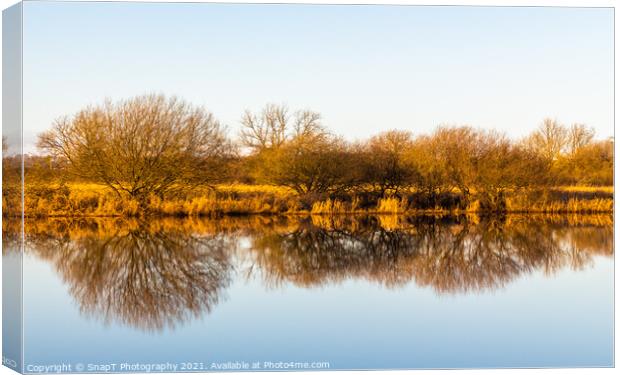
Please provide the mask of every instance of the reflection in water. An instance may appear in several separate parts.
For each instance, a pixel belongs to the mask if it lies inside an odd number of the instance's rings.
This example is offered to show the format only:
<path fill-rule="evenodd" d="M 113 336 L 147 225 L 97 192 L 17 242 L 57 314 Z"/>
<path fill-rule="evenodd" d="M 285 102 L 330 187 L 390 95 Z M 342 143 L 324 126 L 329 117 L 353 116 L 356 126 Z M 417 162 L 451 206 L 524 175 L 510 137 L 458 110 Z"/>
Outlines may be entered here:
<path fill-rule="evenodd" d="M 210 220 L 182 219 L 163 219 L 146 222 L 120 219 L 101 219 L 81 220 L 55 219 L 28 221 L 25 226 L 27 251 L 51 263 L 64 280 L 83 313 L 111 322 L 118 322 L 145 330 L 172 328 L 192 318 L 208 312 L 221 300 L 232 280 L 241 275 L 257 275 L 273 288 L 289 283 L 302 287 L 324 286 L 353 278 L 368 280 L 394 289 L 412 282 L 431 287 L 438 293 L 460 293 L 500 288 L 519 276 L 538 270 L 548 274 L 567 267 L 577 270 L 590 265 L 593 255 L 613 255 L 613 229 L 611 216 L 565 216 L 553 217 L 511 216 L 503 219 L 470 217 L 446 218 L 387 216 L 375 217 L 330 217 L 282 218 L 253 217 Z M 3 229 L 6 240 L 17 230 L 6 224 Z M 250 243 L 247 250 L 239 245 L 245 242 Z"/>
<path fill-rule="evenodd" d="M 146 330 L 159 330 L 165 327 L 173 328 L 177 324 L 210 310 L 218 302 L 223 291 L 230 283 L 230 263 L 227 249 L 232 245 L 231 239 L 221 235 L 200 236 L 182 231 L 147 228 L 144 224 L 122 225 L 114 232 L 100 231 L 97 225 L 90 236 L 87 230 L 74 238 L 61 232 L 46 236 L 27 234 L 28 247 L 42 258 L 52 262 L 70 288 L 70 292 L 78 302 L 83 313 L 103 318 L 108 323 L 113 320 Z"/>
<path fill-rule="evenodd" d="M 540 269 L 548 274 L 568 266 L 576 270 L 589 264 L 592 253 L 612 254 L 613 230 L 611 226 L 569 226 L 516 217 L 509 222 L 486 218 L 478 223 L 465 219 L 400 218 L 405 220 L 397 225 L 392 222 L 385 226 L 381 220 L 395 220 L 397 216 L 383 218 L 369 218 L 365 221 L 325 223 L 323 218 L 302 224 L 294 231 L 264 235 L 254 237 L 253 245 L 257 260 L 271 284 L 278 285 L 286 280 L 305 287 L 342 281 L 348 278 L 363 278 L 378 282 L 388 287 L 399 287 L 413 280 L 420 285 L 431 286 L 438 292 L 464 292 L 501 287 L 519 275 Z"/>

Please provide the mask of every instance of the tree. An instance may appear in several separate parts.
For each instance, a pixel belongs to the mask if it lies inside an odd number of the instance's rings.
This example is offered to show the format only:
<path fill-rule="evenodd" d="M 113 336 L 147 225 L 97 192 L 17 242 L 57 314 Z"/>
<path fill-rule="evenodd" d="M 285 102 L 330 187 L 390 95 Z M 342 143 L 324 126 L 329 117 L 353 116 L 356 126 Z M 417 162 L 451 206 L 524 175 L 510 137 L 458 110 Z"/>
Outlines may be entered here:
<path fill-rule="evenodd" d="M 516 145 L 503 134 L 494 131 L 478 130 L 468 126 L 454 127 L 440 126 L 429 136 L 421 136 L 414 142 L 410 156 L 418 174 L 418 188 L 427 193 L 433 201 L 436 196 L 458 189 L 463 195 L 462 205 L 470 204 L 470 196 L 475 195 L 486 209 L 501 211 L 505 205 L 504 195 L 507 190 L 525 187 L 541 183 L 546 180 L 548 165 L 539 154 Z"/>
<path fill-rule="evenodd" d="M 458 188 L 465 196 L 467 200 L 476 175 L 476 162 L 480 157 L 480 151 L 481 140 L 485 137 L 484 133 L 469 126 L 452 127 L 440 126 L 433 134 L 434 143 L 440 158 L 443 160 L 443 167 L 446 171 L 447 182 L 451 185 L 450 188 Z"/>
<path fill-rule="evenodd" d="M 558 159 L 562 152 L 564 152 L 568 144 L 569 137 L 569 133 L 565 126 L 555 120 L 546 117 L 535 132 L 530 135 L 526 142 L 527 146 L 539 153 L 551 162 Z"/>
<path fill-rule="evenodd" d="M 594 137 L 595 133 L 594 129 L 583 124 L 573 124 L 568 131 L 568 137 L 567 141 L 568 145 L 568 153 L 573 154 L 590 143 Z"/>
<path fill-rule="evenodd" d="M 506 136 L 491 132 L 479 136 L 478 145 L 478 152 L 475 162 L 476 171 L 472 186 L 476 191 L 483 210 L 496 211 L 504 211 L 506 207 L 505 195 L 506 191 L 544 184 L 547 179 L 549 166 L 543 157 L 532 151 L 514 144 Z"/>
<path fill-rule="evenodd" d="M 436 196 L 451 190 L 447 173 L 446 162 L 434 138 L 428 135 L 422 135 L 416 138 L 410 150 L 405 157 L 408 163 L 413 165 L 417 173 L 417 177 L 415 185 L 419 190 L 424 192 L 430 196 L 433 200 Z"/>
<path fill-rule="evenodd" d="M 243 127 L 240 134 L 241 141 L 246 146 L 256 151 L 279 147 L 286 141 L 289 124 L 289 109 L 285 106 L 279 106 L 272 104 L 267 104 L 260 115 L 255 114 L 248 110 L 246 110 L 242 118 L 241 123 Z"/>
<path fill-rule="evenodd" d="M 613 185 L 613 179 L 614 147 L 613 140 L 608 140 L 591 142 L 584 146 L 577 148 L 574 153 L 563 159 L 556 168 L 560 183 L 571 184 L 598 185 Z"/>
<path fill-rule="evenodd" d="M 345 142 L 329 133 L 321 123 L 321 114 L 310 110 L 298 110 L 291 117 L 288 107 L 268 104 L 258 116 L 247 110 L 242 119 L 241 141 L 243 145 L 250 148 L 253 152 L 247 159 L 255 180 L 289 187 L 301 194 L 334 192 L 345 186 L 347 168 L 344 166 L 345 160 L 349 160 Z"/>
<path fill-rule="evenodd" d="M 413 151 L 410 155 L 419 174 L 419 183 L 421 188 L 429 193 L 442 192 L 447 192 L 457 188 L 463 193 L 466 199 L 470 193 L 476 171 L 475 161 L 478 157 L 480 140 L 482 133 L 468 126 L 453 127 L 445 126 L 440 126 L 429 136 L 421 136 L 414 142 Z"/>
<path fill-rule="evenodd" d="M 9 147 L 6 136 L 2 136 L 2 214 L 6 217 L 20 217 L 22 214 L 22 185 L 23 159 L 21 154 L 9 154 Z"/>
<path fill-rule="evenodd" d="M 416 176 L 415 166 L 406 157 L 407 152 L 409 152 L 413 145 L 413 138 L 411 133 L 407 131 L 390 130 L 373 137 L 362 146 L 361 160 L 361 182 L 370 184 L 384 196 L 387 191 L 392 191 L 398 193 L 399 189 L 412 185 Z"/>
<path fill-rule="evenodd" d="M 316 133 L 324 130 L 321 126 L 320 121 L 321 117 L 319 113 L 314 112 L 310 110 L 300 110 L 296 112 L 291 116 L 288 107 L 284 105 L 267 104 L 259 115 L 246 110 L 241 120 L 242 128 L 240 135 L 241 141 L 244 146 L 248 147 L 256 153 L 271 149 L 275 149 L 281 146 L 287 141 L 297 136 L 307 133 L 307 134 Z"/>
<path fill-rule="evenodd" d="M 212 114 L 175 97 L 167 98 L 161 95 L 146 95 L 116 102 L 107 101 L 101 105 L 85 108 L 72 117 L 57 120 L 52 129 L 40 135 L 38 146 L 54 156 L 67 162 L 72 174 L 106 185 L 119 195 L 125 193 L 143 203 L 150 194 L 162 195 L 186 190 L 198 184 L 207 184 L 217 180 L 221 173 L 221 166 L 232 150 L 222 127 Z"/>
<path fill-rule="evenodd" d="M 333 136 L 322 129 L 317 128 L 313 131 L 302 132 L 277 149 L 265 152 L 263 166 L 260 171 L 262 179 L 269 183 L 290 187 L 300 194 L 317 193 L 327 193 L 341 190 L 347 186 L 349 181 L 347 177 L 347 163 L 350 159 L 348 156 L 345 143 L 339 138 Z"/>

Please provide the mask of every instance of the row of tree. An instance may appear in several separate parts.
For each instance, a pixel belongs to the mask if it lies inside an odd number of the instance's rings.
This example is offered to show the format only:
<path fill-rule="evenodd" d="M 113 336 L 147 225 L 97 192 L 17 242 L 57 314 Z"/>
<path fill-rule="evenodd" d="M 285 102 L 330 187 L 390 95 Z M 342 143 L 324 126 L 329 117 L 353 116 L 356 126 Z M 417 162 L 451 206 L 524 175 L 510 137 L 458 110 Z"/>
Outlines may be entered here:
<path fill-rule="evenodd" d="M 468 126 L 440 126 L 433 133 L 415 136 L 412 132 L 397 130 L 385 131 L 365 141 L 350 142 L 331 132 L 322 124 L 320 114 L 309 110 L 293 112 L 283 105 L 268 105 L 259 113 L 245 112 L 241 121 L 242 129 L 236 142 L 229 137 L 226 130 L 209 111 L 178 99 L 154 94 L 85 108 L 74 116 L 58 119 L 50 130 L 40 135 L 38 146 L 47 155 L 45 163 L 33 163 L 32 171 L 59 176 L 60 169 L 77 178 L 105 184 L 118 194 L 143 199 L 152 194 L 163 196 L 180 193 L 201 185 L 211 185 L 222 182 L 236 182 L 270 184 L 290 187 L 300 194 L 330 194 L 346 192 L 374 192 L 383 196 L 414 188 L 432 195 L 457 190 L 467 197 L 470 193 L 485 194 L 490 201 L 500 197 L 508 189 L 566 184 L 613 185 L 613 140 L 595 141 L 593 129 L 579 123 L 568 127 L 548 118 L 528 137 L 517 142 L 496 131 L 478 129 Z"/>
<path fill-rule="evenodd" d="M 554 120 L 545 119 L 538 129 L 525 139 L 515 142 L 497 131 L 476 129 L 468 126 L 440 126 L 431 134 L 414 137 L 410 131 L 388 130 L 362 142 L 350 143 L 331 133 L 320 124 L 320 114 L 301 110 L 290 116 L 286 107 L 269 105 L 258 115 L 247 112 L 242 121 L 244 128 L 241 134 L 242 144 L 251 149 L 246 176 L 253 176 L 256 181 L 266 181 L 291 187 L 301 193 L 365 187 L 382 193 L 395 192 L 412 187 L 432 193 L 457 189 L 466 195 L 472 190 L 498 190 L 536 185 L 563 184 L 612 185 L 613 181 L 613 141 L 594 141 L 594 130 L 582 124 L 575 124 L 568 128 Z"/>

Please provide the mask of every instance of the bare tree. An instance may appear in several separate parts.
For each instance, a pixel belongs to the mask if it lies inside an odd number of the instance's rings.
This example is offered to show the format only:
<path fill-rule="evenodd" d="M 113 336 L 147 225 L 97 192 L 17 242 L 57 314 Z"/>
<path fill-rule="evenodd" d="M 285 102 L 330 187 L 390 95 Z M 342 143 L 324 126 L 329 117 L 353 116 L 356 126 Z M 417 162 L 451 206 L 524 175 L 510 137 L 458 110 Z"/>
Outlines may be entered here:
<path fill-rule="evenodd" d="M 289 140 L 279 148 L 265 152 L 262 165 L 259 170 L 262 180 L 268 183 L 290 187 L 300 194 L 333 192 L 344 188 L 349 181 L 347 164 L 350 160 L 345 142 L 341 139 L 330 134 L 321 126 L 312 131 L 307 130 Z"/>
<path fill-rule="evenodd" d="M 446 161 L 443 157 L 441 148 L 438 146 L 437 141 L 434 137 L 427 135 L 422 135 L 416 138 L 411 149 L 405 156 L 407 162 L 413 165 L 417 174 L 415 184 L 416 188 L 432 197 L 436 196 L 449 191 L 452 189 L 446 166 Z"/>
<path fill-rule="evenodd" d="M 541 155 L 518 145 L 513 144 L 505 135 L 491 131 L 479 133 L 477 147 L 478 151 L 474 163 L 476 170 L 475 176 L 472 182 L 472 186 L 476 192 L 482 209 L 490 211 L 504 211 L 506 207 L 506 192 L 522 188 L 526 188 L 543 184 L 548 180 L 548 164 Z"/>
<path fill-rule="evenodd" d="M 319 113 L 309 110 L 300 110 L 295 113 L 295 120 L 293 137 L 310 137 L 322 134 L 326 134 L 326 130 L 321 123 L 321 116 Z"/>
<path fill-rule="evenodd" d="M 483 133 L 469 126 L 440 126 L 429 136 L 420 136 L 413 143 L 412 152 L 408 154 L 419 175 L 417 181 L 420 189 L 425 190 L 430 194 L 441 192 L 448 192 L 457 188 L 467 197 L 475 179 L 476 171 L 475 161 L 479 156 L 480 150 L 478 146 Z"/>
<path fill-rule="evenodd" d="M 241 131 L 241 137 L 242 143 L 246 146 L 256 150 L 262 150 L 280 146 L 286 140 L 288 123 L 290 117 L 288 108 L 285 106 L 280 106 L 273 104 L 268 104 L 259 115 L 255 114 L 248 110 L 245 111 L 241 121 L 243 128 Z"/>
<path fill-rule="evenodd" d="M 568 153 L 573 154 L 579 149 L 587 145 L 591 142 L 594 137 L 595 133 L 594 129 L 583 124 L 573 124 L 568 131 Z"/>
<path fill-rule="evenodd" d="M 267 104 L 259 115 L 247 110 L 246 110 L 241 120 L 242 128 L 240 136 L 243 145 L 250 148 L 256 152 L 260 152 L 270 149 L 275 149 L 281 146 L 287 141 L 299 136 L 315 134 L 325 131 L 320 122 L 321 118 L 319 113 L 309 110 L 300 110 L 291 115 L 287 106 L 283 105 Z"/>
<path fill-rule="evenodd" d="M 569 140 L 568 131 L 565 126 L 561 124 L 556 120 L 545 118 L 537 130 L 527 139 L 526 144 L 538 152 L 550 161 L 557 160 L 561 153 L 565 151 Z"/>
<path fill-rule="evenodd" d="M 569 157 L 565 159 L 557 166 L 556 171 L 557 176 L 562 183 L 567 184 L 596 185 L 613 185 L 614 169 L 614 147 L 613 140 L 609 139 L 607 140 L 590 142 L 587 144 L 578 148 Z"/>
<path fill-rule="evenodd" d="M 223 128 L 210 112 L 174 97 L 168 98 L 161 95 L 147 95 L 117 102 L 106 101 L 103 105 L 89 107 L 70 117 L 59 119 L 50 130 L 40 135 L 38 146 L 56 157 L 67 161 L 71 172 L 81 177 L 104 184 L 120 195 L 124 192 L 143 202 L 150 194 L 162 195 L 214 181 L 217 177 L 217 161 L 221 160 L 231 151 Z"/>
<path fill-rule="evenodd" d="M 413 184 L 416 174 L 415 165 L 407 160 L 406 156 L 413 146 L 414 141 L 411 132 L 406 131 L 390 130 L 373 137 L 362 146 L 362 176 L 363 182 L 368 183 L 377 188 L 382 196 L 388 191 L 392 191 L 397 194 L 399 189 L 407 187 Z"/>

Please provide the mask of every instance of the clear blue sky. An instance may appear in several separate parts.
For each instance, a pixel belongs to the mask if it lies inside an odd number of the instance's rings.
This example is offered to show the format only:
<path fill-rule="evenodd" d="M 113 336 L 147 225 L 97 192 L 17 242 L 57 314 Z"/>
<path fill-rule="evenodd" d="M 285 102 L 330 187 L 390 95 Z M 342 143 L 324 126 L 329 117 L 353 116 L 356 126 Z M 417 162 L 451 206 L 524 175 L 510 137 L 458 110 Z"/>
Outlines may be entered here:
<path fill-rule="evenodd" d="M 267 102 L 286 103 L 293 109 L 310 108 L 322 113 L 326 126 L 350 139 L 364 138 L 386 129 L 408 129 L 416 133 L 430 132 L 438 124 L 468 124 L 478 127 L 499 129 L 516 138 L 531 132 L 547 115 L 566 123 L 581 122 L 595 127 L 599 138 L 613 135 L 613 9 L 551 8 L 275 5 L 27 2 L 24 9 L 24 97 L 25 151 L 33 151 L 37 133 L 48 128 L 55 118 L 72 113 L 89 104 L 152 92 L 178 95 L 194 103 L 207 106 L 235 135 L 243 109 L 259 110 Z"/>

